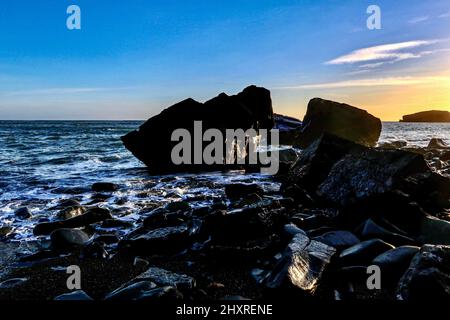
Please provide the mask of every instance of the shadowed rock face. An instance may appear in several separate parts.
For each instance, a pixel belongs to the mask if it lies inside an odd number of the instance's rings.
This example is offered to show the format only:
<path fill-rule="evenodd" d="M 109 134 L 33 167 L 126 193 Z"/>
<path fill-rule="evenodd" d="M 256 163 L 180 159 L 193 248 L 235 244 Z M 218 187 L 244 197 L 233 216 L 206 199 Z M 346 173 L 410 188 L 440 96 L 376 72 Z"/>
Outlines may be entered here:
<path fill-rule="evenodd" d="M 442 111 L 432 110 L 430 111 L 425 111 L 403 116 L 403 119 L 399 121 L 401 122 L 450 122 L 450 112 L 446 111 Z"/>
<path fill-rule="evenodd" d="M 329 133 L 354 142 L 367 146 L 375 146 L 379 138 L 382 128 L 380 119 L 373 116 L 366 111 L 349 105 L 321 99 L 315 98 L 309 102 L 306 114 L 303 120 L 302 132 L 297 142 L 299 147 L 304 148 L 308 146 L 324 133 Z"/>
<path fill-rule="evenodd" d="M 190 98 L 182 101 L 164 110 L 159 114 L 149 119 L 137 130 L 133 131 L 122 137 L 122 141 L 127 149 L 148 166 L 150 170 L 158 172 L 209 170 L 218 170 L 217 166 L 198 165 L 178 166 L 172 164 L 171 157 L 171 151 L 178 142 L 171 142 L 171 136 L 173 131 L 180 128 L 187 129 L 193 138 L 194 121 L 202 121 L 203 132 L 210 128 L 215 128 L 224 132 L 225 129 L 241 129 L 246 130 L 250 128 L 261 129 L 271 129 L 274 125 L 272 103 L 269 89 L 253 86 L 249 86 L 240 93 L 231 97 L 224 93 L 202 104 Z"/>

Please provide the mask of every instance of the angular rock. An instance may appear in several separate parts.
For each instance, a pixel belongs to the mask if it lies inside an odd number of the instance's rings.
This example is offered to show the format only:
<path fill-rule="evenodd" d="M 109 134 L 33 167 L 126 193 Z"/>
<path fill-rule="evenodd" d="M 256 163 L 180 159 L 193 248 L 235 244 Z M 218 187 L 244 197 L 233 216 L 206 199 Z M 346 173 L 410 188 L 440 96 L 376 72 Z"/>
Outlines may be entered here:
<path fill-rule="evenodd" d="M 419 252 L 420 248 L 413 246 L 401 246 L 396 248 L 389 250 L 381 254 L 372 260 L 372 264 L 379 266 L 382 274 L 383 280 L 382 278 L 383 283 L 388 283 L 396 285 L 401 276 L 402 276 L 410 264 L 414 256 Z"/>
<path fill-rule="evenodd" d="M 229 96 L 224 93 L 202 104 L 192 99 L 187 99 L 172 106 L 146 121 L 138 130 L 131 132 L 121 138 L 125 146 L 134 156 L 146 164 L 151 171 L 162 172 L 191 171 L 200 170 L 215 170 L 226 167 L 222 163 L 218 165 L 194 164 L 193 158 L 190 164 L 174 165 L 171 158 L 172 148 L 180 142 L 171 140 L 172 132 L 176 129 L 186 129 L 193 135 L 194 121 L 202 121 L 202 131 L 212 128 L 222 130 L 239 128 L 245 130 L 251 128 L 262 128 L 271 129 L 274 124 L 271 98 L 269 90 L 253 86 L 246 88 L 240 93 L 234 96 Z"/>
<path fill-rule="evenodd" d="M 427 148 L 434 149 L 448 149 L 449 147 L 446 142 L 442 139 L 438 138 L 432 138 L 429 143 L 427 147 Z"/>
<path fill-rule="evenodd" d="M 334 164 L 351 152 L 360 152 L 367 149 L 364 147 L 344 139 L 328 134 L 323 134 L 306 149 L 302 151 L 298 159 L 292 167 L 289 173 L 288 181 L 284 186 L 284 187 L 295 184 L 310 190 L 315 191 L 318 186 L 325 180 Z"/>
<path fill-rule="evenodd" d="M 155 267 L 150 267 L 148 270 L 136 277 L 133 281 L 150 281 L 154 283 L 159 286 L 170 286 L 175 287 L 181 291 L 185 291 L 194 289 L 196 285 L 195 279 L 191 277 L 184 274 L 179 274 L 163 269 Z"/>
<path fill-rule="evenodd" d="M 289 146 L 295 145 L 299 135 L 301 131 L 302 123 L 301 121 L 295 118 L 281 115 L 277 114 L 274 114 L 275 128 L 279 130 L 280 140 L 280 145 L 291 145 Z"/>
<path fill-rule="evenodd" d="M 325 200 L 339 206 L 344 207 L 355 205 L 363 201 L 368 201 L 381 195 L 394 191 L 401 183 L 401 179 L 410 175 L 420 173 L 429 172 L 430 170 L 422 155 L 400 150 L 369 149 L 365 151 L 357 154 L 349 154 L 336 163 L 331 170 L 328 176 L 319 187 L 317 194 Z"/>
<path fill-rule="evenodd" d="M 50 236 L 51 244 L 52 248 L 58 250 L 63 250 L 72 249 L 72 248 L 86 245 L 89 241 L 89 236 L 81 230 L 75 229 L 69 229 L 66 228 L 62 229 L 58 229 L 52 232 Z"/>
<path fill-rule="evenodd" d="M 66 228 L 78 228 L 82 227 L 108 219 L 112 219 L 112 215 L 108 209 L 100 208 L 92 208 L 85 213 L 79 216 L 74 217 L 66 220 L 61 221 L 49 222 L 40 223 L 36 225 L 33 231 L 34 235 L 48 235 L 53 231 L 57 229 Z"/>
<path fill-rule="evenodd" d="M 136 300 L 140 300 L 145 293 L 156 288 L 156 284 L 150 281 L 142 281 L 132 282 L 121 287 L 108 294 L 103 300 L 118 300 L 127 301 Z"/>
<path fill-rule="evenodd" d="M 264 193 L 264 191 L 259 185 L 255 184 L 233 183 L 235 184 L 229 184 L 225 186 L 225 193 L 228 198 L 236 200 L 236 199 L 243 198 L 251 194 L 256 194 L 260 195 Z"/>
<path fill-rule="evenodd" d="M 340 231 L 333 231 L 325 233 L 323 235 L 313 238 L 313 240 L 321 242 L 333 247 L 338 251 L 345 249 L 357 244 L 361 241 L 352 233 L 348 231 L 338 230 Z"/>
<path fill-rule="evenodd" d="M 332 247 L 317 241 L 311 240 L 303 234 L 299 233 L 292 240 L 283 254 L 281 259 L 274 268 L 266 281 L 265 285 L 269 288 L 273 289 L 280 288 L 285 286 L 298 288 L 309 294 L 313 294 L 316 289 L 324 271 L 328 265 L 336 250 Z"/>
<path fill-rule="evenodd" d="M 321 99 L 315 98 L 309 102 L 306 114 L 303 120 L 302 132 L 297 142 L 297 146 L 303 148 L 307 147 L 324 133 L 329 133 L 354 142 L 360 144 L 368 146 L 375 146 L 379 138 L 381 131 L 381 121 L 366 111 L 349 105 Z"/>
<path fill-rule="evenodd" d="M 365 241 L 359 243 L 342 251 L 339 257 L 339 264 L 344 266 L 357 265 L 368 265 L 374 258 L 383 253 L 396 247 L 380 239 L 373 239 Z"/>
<path fill-rule="evenodd" d="M 152 230 L 142 235 L 138 235 L 128 239 L 121 240 L 119 243 L 119 247 L 123 250 L 138 254 L 166 253 L 175 251 L 187 246 L 191 243 L 191 236 L 189 227 L 185 225 L 179 225 L 181 226 L 170 227 L 166 227 Z"/>
<path fill-rule="evenodd" d="M 62 220 L 66 220 L 74 217 L 82 215 L 87 210 L 82 206 L 68 206 L 70 207 L 66 207 L 60 211 L 57 215 L 57 218 Z"/>
<path fill-rule="evenodd" d="M 400 280 L 397 289 L 397 298 L 401 300 L 418 301 L 423 302 L 424 300 L 436 302 L 439 301 L 449 301 L 450 295 L 450 246 L 434 245 L 425 245 L 413 259 L 409 267 Z"/>
<path fill-rule="evenodd" d="M 422 220 L 420 232 L 419 241 L 426 244 L 445 245 L 450 245 L 450 222 L 433 217 L 427 216 Z"/>
<path fill-rule="evenodd" d="M 415 240 L 404 235 L 389 231 L 375 223 L 372 219 L 368 219 L 360 228 L 360 235 L 361 239 L 367 240 L 376 238 L 381 239 L 396 246 L 416 244 Z"/>

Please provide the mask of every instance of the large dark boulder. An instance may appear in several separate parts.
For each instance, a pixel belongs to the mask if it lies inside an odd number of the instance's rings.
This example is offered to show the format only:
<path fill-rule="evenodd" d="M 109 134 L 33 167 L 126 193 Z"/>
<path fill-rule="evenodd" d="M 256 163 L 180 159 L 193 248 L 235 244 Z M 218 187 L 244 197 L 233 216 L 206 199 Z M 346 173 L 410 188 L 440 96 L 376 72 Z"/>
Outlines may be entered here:
<path fill-rule="evenodd" d="M 149 119 L 137 130 L 133 131 L 122 137 L 125 147 L 133 153 L 136 157 L 147 165 L 151 171 L 162 172 L 208 170 L 215 170 L 224 166 L 222 164 L 218 165 L 193 164 L 173 165 L 171 158 L 171 151 L 179 142 L 171 140 L 172 132 L 177 129 L 187 129 L 193 138 L 194 121 L 202 121 L 203 132 L 210 128 L 216 128 L 223 132 L 227 129 L 241 129 L 246 130 L 250 128 L 261 129 L 271 129 L 274 125 L 272 105 L 270 91 L 264 88 L 253 86 L 249 86 L 240 93 L 233 96 L 222 93 L 216 97 L 204 103 L 198 102 L 190 98 L 182 101 L 164 110 L 159 114 Z"/>
<path fill-rule="evenodd" d="M 297 146 L 303 148 L 308 146 L 325 132 L 330 133 L 357 143 L 368 146 L 375 146 L 379 138 L 381 131 L 381 121 L 366 111 L 349 105 L 318 98 L 314 98 L 309 102 L 306 114 L 303 120 L 302 132 L 297 141 Z"/>
<path fill-rule="evenodd" d="M 295 118 L 278 114 L 274 114 L 275 128 L 279 130 L 280 145 L 296 145 L 296 142 L 301 132 L 302 122 Z"/>
<path fill-rule="evenodd" d="M 285 187 L 295 184 L 314 192 L 318 186 L 323 182 L 328 175 L 333 165 L 343 157 L 351 152 L 360 152 L 367 149 L 366 147 L 338 137 L 330 134 L 325 134 L 322 135 L 307 148 L 303 150 L 299 157 L 290 170 L 288 176 L 288 180 L 284 186 Z"/>
<path fill-rule="evenodd" d="M 408 300 L 421 301 L 425 300 L 432 301 L 449 301 L 450 295 L 450 246 L 438 245 L 426 245 L 421 248 L 420 252 L 416 254 L 407 270 L 399 282 L 397 290 L 397 298 L 403 300 Z"/>

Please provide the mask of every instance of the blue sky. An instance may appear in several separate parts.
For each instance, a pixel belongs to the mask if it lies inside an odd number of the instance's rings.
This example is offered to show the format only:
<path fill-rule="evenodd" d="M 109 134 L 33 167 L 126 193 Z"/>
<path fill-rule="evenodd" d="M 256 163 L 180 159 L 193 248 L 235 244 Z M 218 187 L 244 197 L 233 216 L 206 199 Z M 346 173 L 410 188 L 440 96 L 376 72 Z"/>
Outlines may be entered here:
<path fill-rule="evenodd" d="M 0 119 L 146 119 L 179 100 L 190 97 L 203 101 L 223 91 L 233 94 L 251 83 L 271 88 L 275 112 L 302 117 L 309 99 L 318 96 L 357 105 L 386 120 L 395 120 L 405 113 L 427 108 L 450 109 L 450 60 L 450 0 L 346 1 L 264 1 L 155 1 L 51 0 L 29 1 L 2 1 L 0 8 Z M 375 3 L 381 8 L 382 30 L 369 30 L 366 26 L 366 7 Z M 81 30 L 66 29 L 67 7 L 76 3 L 81 9 Z"/>

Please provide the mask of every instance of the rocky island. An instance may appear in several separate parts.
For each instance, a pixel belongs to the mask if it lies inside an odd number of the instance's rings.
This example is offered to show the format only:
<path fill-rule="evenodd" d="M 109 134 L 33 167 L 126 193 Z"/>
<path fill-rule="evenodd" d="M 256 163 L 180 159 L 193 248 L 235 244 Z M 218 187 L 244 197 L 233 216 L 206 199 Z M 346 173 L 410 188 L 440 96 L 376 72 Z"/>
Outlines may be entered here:
<path fill-rule="evenodd" d="M 446 122 L 450 122 L 450 112 L 446 111 L 430 110 L 432 111 L 425 111 L 412 114 L 408 115 L 404 115 L 400 122 L 441 122 L 445 123 Z"/>

